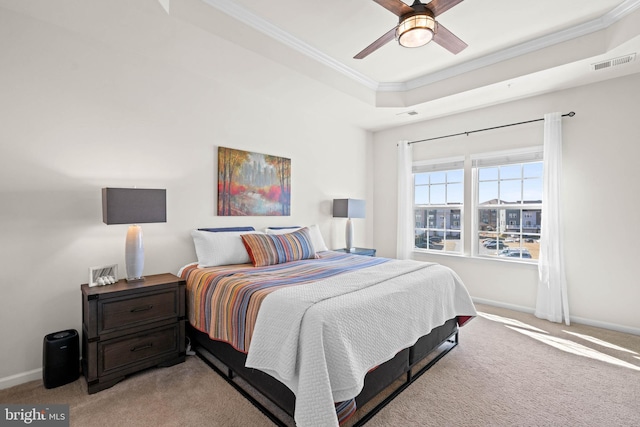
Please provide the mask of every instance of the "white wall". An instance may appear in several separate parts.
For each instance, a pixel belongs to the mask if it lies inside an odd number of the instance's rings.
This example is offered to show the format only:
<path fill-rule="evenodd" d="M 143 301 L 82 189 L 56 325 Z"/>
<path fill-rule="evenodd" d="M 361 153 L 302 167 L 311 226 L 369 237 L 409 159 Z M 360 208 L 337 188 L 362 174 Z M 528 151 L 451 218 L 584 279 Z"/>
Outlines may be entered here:
<path fill-rule="evenodd" d="M 640 75 L 636 75 L 594 84 L 376 133 L 374 137 L 375 244 L 381 256 L 394 256 L 396 244 L 396 170 L 395 155 L 396 143 L 401 140 L 412 141 L 539 118 L 548 112 L 576 112 L 576 116 L 563 120 L 564 162 L 563 190 L 565 247 L 570 313 L 573 320 L 640 333 L 640 318 L 637 307 L 640 295 L 637 265 L 640 224 L 635 219 L 640 202 L 640 154 L 638 113 L 640 105 Z M 474 298 L 531 311 L 536 303 L 537 268 L 499 261 L 414 253 L 414 258 L 440 262 L 453 268 L 459 273 Z M 415 160 L 474 153 L 542 144 L 543 123 L 536 123 L 412 145 Z M 470 230 L 472 212 L 466 210 L 465 227 Z M 467 234 L 464 240 L 469 251 L 471 235 Z"/>
<path fill-rule="evenodd" d="M 366 198 L 371 196 L 371 134 L 324 115 L 315 104 L 320 90 L 324 98 L 333 96 L 328 88 L 252 53 L 167 16 L 155 2 L 137 3 L 135 7 L 156 7 L 141 21 L 128 22 L 114 32 L 100 21 L 82 24 L 98 35 L 94 38 L 0 8 L 0 233 L 0 387 L 39 377 L 42 360 L 42 341 L 45 334 L 69 328 L 81 329 L 81 284 L 87 282 L 89 266 L 118 263 L 121 278 L 124 271 L 124 243 L 127 226 L 106 226 L 101 217 L 101 187 L 165 188 L 167 192 L 168 223 L 143 225 L 146 258 L 145 275 L 173 271 L 196 258 L 189 232 L 195 227 L 245 225 L 255 226 L 319 224 L 329 247 L 344 246 L 344 221 L 331 218 L 331 198 Z M 216 161 L 217 145 L 287 157 L 292 159 L 292 204 L 290 217 L 216 217 Z M 355 221 L 357 245 L 372 245 L 369 220 Z M 63 17 L 74 24 L 94 17 Z"/>

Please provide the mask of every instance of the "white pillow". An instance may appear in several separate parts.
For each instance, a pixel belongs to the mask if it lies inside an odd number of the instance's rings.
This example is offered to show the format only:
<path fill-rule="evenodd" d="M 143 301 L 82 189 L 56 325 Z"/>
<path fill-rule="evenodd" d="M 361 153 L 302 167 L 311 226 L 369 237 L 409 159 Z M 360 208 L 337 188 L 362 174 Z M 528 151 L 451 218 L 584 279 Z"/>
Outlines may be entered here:
<path fill-rule="evenodd" d="M 323 251 L 327 251 L 328 247 L 326 245 L 318 225 L 315 224 L 308 227 L 310 232 L 311 238 L 316 252 Z"/>
<path fill-rule="evenodd" d="M 245 264 L 251 262 L 247 251 L 240 236 L 244 234 L 260 233 L 255 231 L 221 232 L 213 232 L 197 230 L 193 230 L 191 234 L 194 242 L 199 268 L 235 264 Z"/>
<path fill-rule="evenodd" d="M 328 250 L 321 233 L 318 225 L 314 224 L 315 225 L 307 226 L 310 232 L 312 243 L 314 247 L 314 252 L 324 251 Z M 292 232 L 304 227 L 298 227 L 296 228 L 274 229 L 268 229 L 265 230 L 267 234 L 283 234 Z"/>

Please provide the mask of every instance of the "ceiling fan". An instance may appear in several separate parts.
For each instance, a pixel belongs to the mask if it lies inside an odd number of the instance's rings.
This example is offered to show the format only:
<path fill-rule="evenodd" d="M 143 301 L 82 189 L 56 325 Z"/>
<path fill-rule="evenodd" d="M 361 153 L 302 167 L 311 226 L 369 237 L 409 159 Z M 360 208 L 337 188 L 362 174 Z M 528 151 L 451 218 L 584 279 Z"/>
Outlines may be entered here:
<path fill-rule="evenodd" d="M 425 4 L 417 0 L 410 6 L 400 0 L 373 0 L 399 17 L 399 24 L 390 30 L 356 55 L 353 59 L 362 59 L 395 38 L 398 40 L 399 44 L 405 47 L 417 47 L 425 45 L 432 40 L 454 54 L 460 53 L 468 45 L 434 19 L 439 15 L 457 5 L 464 0 L 433 0 Z"/>

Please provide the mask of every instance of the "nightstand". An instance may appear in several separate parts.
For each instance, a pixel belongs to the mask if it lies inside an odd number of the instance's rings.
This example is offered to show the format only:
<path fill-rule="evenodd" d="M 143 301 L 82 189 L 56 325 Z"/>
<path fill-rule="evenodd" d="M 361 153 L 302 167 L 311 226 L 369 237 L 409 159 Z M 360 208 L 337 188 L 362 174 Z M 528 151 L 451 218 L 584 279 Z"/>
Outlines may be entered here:
<path fill-rule="evenodd" d="M 364 248 L 358 248 L 354 247 L 352 251 L 348 252 L 346 248 L 334 249 L 332 250 L 338 252 L 349 253 L 358 255 L 369 256 L 375 257 L 376 253 L 376 249 Z"/>
<path fill-rule="evenodd" d="M 110 285 L 90 287 L 86 284 L 81 285 L 83 315 L 82 366 L 90 394 L 111 387 L 128 375 L 146 368 L 157 366 L 170 366 L 185 361 L 185 282 L 177 276 L 168 273 L 147 276 L 144 281 L 132 283 L 122 280 Z"/>

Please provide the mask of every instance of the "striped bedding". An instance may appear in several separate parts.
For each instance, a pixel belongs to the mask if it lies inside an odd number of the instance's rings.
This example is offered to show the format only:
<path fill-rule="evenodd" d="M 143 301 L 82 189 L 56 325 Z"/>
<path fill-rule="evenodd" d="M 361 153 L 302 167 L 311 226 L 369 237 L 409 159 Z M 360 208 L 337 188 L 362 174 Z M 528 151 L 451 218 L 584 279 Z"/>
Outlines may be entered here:
<path fill-rule="evenodd" d="M 197 329 L 207 334 L 213 340 L 225 341 L 233 346 L 236 350 L 247 353 L 260 304 L 269 293 L 284 287 L 309 283 L 344 273 L 381 264 L 389 259 L 353 255 L 329 251 L 318 252 L 319 259 L 297 261 L 262 267 L 255 267 L 250 264 L 231 265 L 198 269 L 196 264 L 185 267 L 181 273 L 181 277 L 186 280 L 188 313 L 190 323 Z"/>

